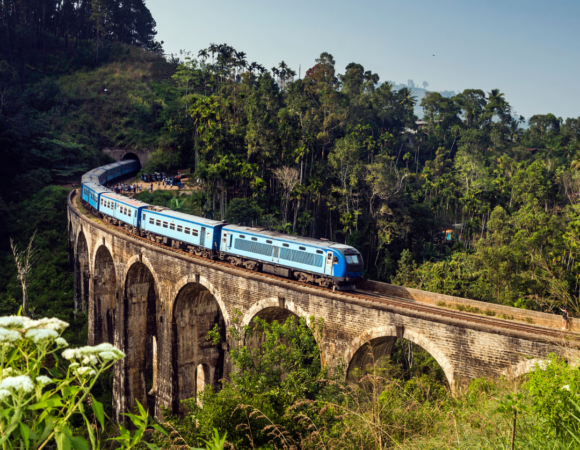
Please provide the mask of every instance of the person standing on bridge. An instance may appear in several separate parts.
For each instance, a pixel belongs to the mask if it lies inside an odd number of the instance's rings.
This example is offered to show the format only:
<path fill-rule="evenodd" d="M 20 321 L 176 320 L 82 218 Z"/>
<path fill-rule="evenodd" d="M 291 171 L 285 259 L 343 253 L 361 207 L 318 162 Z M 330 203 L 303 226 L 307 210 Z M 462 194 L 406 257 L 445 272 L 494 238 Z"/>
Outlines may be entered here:
<path fill-rule="evenodd" d="M 563 313 L 562 318 L 562 325 L 563 325 L 562 329 L 565 330 L 568 328 L 569 318 L 568 308 L 567 305 L 564 309 L 560 308 L 559 308 L 562 312 Z"/>

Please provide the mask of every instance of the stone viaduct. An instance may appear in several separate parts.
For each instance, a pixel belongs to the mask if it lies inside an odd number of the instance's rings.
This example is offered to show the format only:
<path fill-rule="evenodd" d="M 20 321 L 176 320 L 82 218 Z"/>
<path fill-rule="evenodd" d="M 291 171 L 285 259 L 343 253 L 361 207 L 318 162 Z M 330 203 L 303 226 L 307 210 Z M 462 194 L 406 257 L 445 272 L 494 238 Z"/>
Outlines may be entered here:
<path fill-rule="evenodd" d="M 319 340 L 325 363 L 332 367 L 343 363 L 350 369 L 364 366 L 374 356 L 388 355 L 397 337 L 407 339 L 427 350 L 443 369 L 452 389 L 475 377 L 517 376 L 551 353 L 576 355 L 574 332 L 565 337 L 552 326 L 558 325 L 558 317 L 371 282 L 361 287 L 375 294 L 345 293 L 313 287 L 180 253 L 131 236 L 82 213 L 74 191 L 68 198 L 69 247 L 75 271 L 75 298 L 78 308 L 89 312 L 89 343 L 111 342 L 128 355 L 116 365 L 114 381 L 114 407 L 117 415 L 133 405 L 135 400 L 148 405 L 150 411 L 159 416 L 163 405 L 179 411 L 179 400 L 194 397 L 203 383 L 217 384 L 231 370 L 228 355 L 231 338 L 226 332 L 237 313 L 244 324 L 249 324 L 255 316 L 270 320 L 296 316 L 313 316 L 324 319 L 324 328 Z M 204 337 L 217 324 L 222 332 L 222 343 L 214 345 Z M 463 312 L 448 307 L 461 304 L 483 310 L 489 307 L 488 315 Z"/>

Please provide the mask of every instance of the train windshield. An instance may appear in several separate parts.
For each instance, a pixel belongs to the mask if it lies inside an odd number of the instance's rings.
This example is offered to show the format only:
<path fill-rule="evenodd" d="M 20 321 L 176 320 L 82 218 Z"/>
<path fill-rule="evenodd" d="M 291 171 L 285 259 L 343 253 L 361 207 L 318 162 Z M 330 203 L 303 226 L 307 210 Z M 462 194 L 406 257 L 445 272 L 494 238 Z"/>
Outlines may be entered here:
<path fill-rule="evenodd" d="M 347 264 L 358 264 L 360 263 L 358 255 L 345 255 L 346 260 Z"/>

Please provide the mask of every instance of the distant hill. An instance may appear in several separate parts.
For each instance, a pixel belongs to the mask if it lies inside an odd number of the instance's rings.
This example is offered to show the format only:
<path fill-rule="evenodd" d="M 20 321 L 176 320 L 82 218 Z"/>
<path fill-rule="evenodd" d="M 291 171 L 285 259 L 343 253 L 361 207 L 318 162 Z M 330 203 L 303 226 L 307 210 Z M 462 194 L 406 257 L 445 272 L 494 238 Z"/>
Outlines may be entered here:
<path fill-rule="evenodd" d="M 420 118 L 424 117 L 423 116 L 423 109 L 420 105 L 421 101 L 427 92 L 436 92 L 429 90 L 425 89 L 415 86 L 411 88 L 413 93 L 417 98 L 417 102 L 414 108 L 415 115 Z M 436 91 L 445 97 L 452 97 L 458 94 L 453 91 Z M 399 90 L 403 88 L 409 88 L 410 86 L 403 84 L 399 84 L 393 81 L 388 81 L 393 84 L 395 90 Z"/>

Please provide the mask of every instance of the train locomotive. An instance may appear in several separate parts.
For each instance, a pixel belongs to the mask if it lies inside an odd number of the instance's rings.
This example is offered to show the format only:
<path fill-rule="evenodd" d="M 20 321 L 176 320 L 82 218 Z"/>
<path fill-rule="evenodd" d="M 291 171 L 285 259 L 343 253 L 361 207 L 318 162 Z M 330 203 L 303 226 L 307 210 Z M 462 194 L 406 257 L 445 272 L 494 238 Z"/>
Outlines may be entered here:
<path fill-rule="evenodd" d="M 138 161 L 130 160 L 99 167 L 88 172 L 82 177 L 81 190 L 81 201 L 86 208 L 105 221 L 122 228 L 131 233 L 162 245 L 188 252 L 195 255 L 227 262 L 233 265 L 328 288 L 336 288 L 340 290 L 352 290 L 356 288 L 356 283 L 365 280 L 362 276 L 364 268 L 362 256 L 355 248 L 322 239 L 314 239 L 285 234 L 261 228 L 240 226 L 174 211 L 168 208 L 151 205 L 117 194 L 104 185 L 139 169 Z"/>

